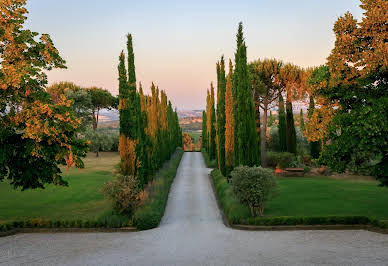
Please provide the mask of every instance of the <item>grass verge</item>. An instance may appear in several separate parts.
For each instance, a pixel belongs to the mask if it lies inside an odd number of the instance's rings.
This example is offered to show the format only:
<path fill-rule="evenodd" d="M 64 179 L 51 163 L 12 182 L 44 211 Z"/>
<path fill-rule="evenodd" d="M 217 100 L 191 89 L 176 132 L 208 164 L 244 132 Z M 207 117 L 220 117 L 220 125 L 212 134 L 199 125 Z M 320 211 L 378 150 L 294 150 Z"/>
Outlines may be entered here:
<path fill-rule="evenodd" d="M 219 203 L 228 222 L 232 225 L 275 226 L 320 225 L 366 225 L 372 228 L 379 228 L 386 232 L 388 231 L 388 221 L 384 221 L 386 217 L 385 207 L 379 205 L 381 209 L 370 208 L 375 210 L 375 212 L 358 213 L 365 211 L 358 205 L 358 201 L 366 200 L 367 197 L 360 192 L 355 196 L 355 189 L 350 182 L 350 188 L 348 183 L 342 183 L 347 181 L 334 180 L 327 178 L 318 178 L 319 182 L 327 183 L 342 187 L 341 193 L 347 195 L 337 195 L 337 201 L 330 199 L 322 200 L 322 196 L 328 188 L 321 185 L 321 191 L 317 191 L 317 187 L 313 190 L 308 182 L 303 182 L 304 178 L 299 178 L 300 182 L 295 185 L 299 188 L 304 183 L 304 189 L 300 191 L 298 189 L 292 193 L 281 190 L 278 196 L 268 202 L 268 211 L 266 208 L 266 215 L 271 212 L 272 216 L 256 217 L 251 217 L 247 206 L 241 204 L 233 192 L 232 187 L 218 169 L 211 171 L 211 177 Z M 359 182 L 353 185 L 357 187 L 367 186 L 367 189 L 357 190 L 370 193 L 368 203 L 372 205 L 374 196 L 381 189 L 374 183 L 374 191 L 370 191 L 369 183 Z M 285 205 L 281 208 L 277 208 L 277 210 L 287 209 L 287 213 L 295 213 L 303 215 L 284 216 L 276 215 L 278 212 L 271 210 L 271 201 L 275 201 L 272 206 Z M 345 206 L 353 206 L 353 209 L 345 211 L 335 205 L 341 204 L 344 197 L 348 197 L 354 200 Z M 286 187 L 292 187 L 294 183 L 289 179 L 280 179 L 279 182 L 281 187 L 283 180 Z M 304 200 L 299 202 L 292 197 L 303 197 Z M 332 210 L 331 214 L 327 214 L 324 210 Z M 297 211 L 301 209 L 305 210 L 302 213 Z M 318 215 L 320 209 L 323 213 Z M 327 205 L 323 209 L 321 205 Z M 361 193 L 360 197 L 357 196 Z"/>
<path fill-rule="evenodd" d="M 166 206 L 171 185 L 176 175 L 177 170 L 184 152 L 181 148 L 178 148 L 171 158 L 169 162 L 158 172 L 154 178 L 153 182 L 150 186 L 146 188 L 149 194 L 149 198 L 135 211 L 133 219 L 134 221 L 134 225 L 140 230 L 145 230 L 157 227 L 162 219 Z"/>
<path fill-rule="evenodd" d="M 213 160 L 211 160 L 208 154 L 205 149 L 201 149 L 201 150 L 205 163 L 208 169 L 209 168 L 215 168 L 217 167 L 217 163 L 215 159 Z"/>

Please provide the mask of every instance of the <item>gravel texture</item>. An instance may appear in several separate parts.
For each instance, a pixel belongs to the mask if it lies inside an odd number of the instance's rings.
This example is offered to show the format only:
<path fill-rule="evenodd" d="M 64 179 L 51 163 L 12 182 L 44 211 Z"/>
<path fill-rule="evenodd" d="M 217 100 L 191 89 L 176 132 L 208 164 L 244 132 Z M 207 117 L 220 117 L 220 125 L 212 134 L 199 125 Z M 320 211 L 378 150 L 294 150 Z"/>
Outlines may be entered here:
<path fill-rule="evenodd" d="M 388 235 L 361 230 L 339 231 L 243 231 L 227 228 L 223 223 L 208 176 L 210 170 L 205 167 L 201 153 L 185 153 L 183 157 L 170 193 L 167 208 L 161 224 L 158 228 L 148 231 L 124 233 L 89 233 L 21 234 L 0 238 L 0 264 L 50 265 L 54 264 L 83 265 L 245 265 L 367 265 L 388 265 Z"/>

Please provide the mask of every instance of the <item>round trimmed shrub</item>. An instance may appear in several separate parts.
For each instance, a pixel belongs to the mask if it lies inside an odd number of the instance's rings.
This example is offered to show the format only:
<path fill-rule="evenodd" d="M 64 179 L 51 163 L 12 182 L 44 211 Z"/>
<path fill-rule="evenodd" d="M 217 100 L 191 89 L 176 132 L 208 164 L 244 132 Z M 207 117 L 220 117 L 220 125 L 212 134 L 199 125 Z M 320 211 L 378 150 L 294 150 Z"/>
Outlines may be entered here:
<path fill-rule="evenodd" d="M 262 216 L 264 212 L 265 203 L 268 199 L 274 190 L 276 186 L 276 182 L 272 172 L 272 170 L 259 167 L 238 166 L 231 173 L 233 191 L 242 204 L 248 205 L 252 217 L 257 216 Z"/>

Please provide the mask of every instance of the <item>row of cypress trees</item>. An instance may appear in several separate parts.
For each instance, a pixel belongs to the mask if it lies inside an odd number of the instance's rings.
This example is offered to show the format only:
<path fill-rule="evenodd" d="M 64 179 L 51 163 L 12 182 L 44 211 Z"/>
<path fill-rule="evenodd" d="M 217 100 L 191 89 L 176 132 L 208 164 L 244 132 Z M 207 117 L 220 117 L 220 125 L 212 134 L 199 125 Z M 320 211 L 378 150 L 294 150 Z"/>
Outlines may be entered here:
<path fill-rule="evenodd" d="M 296 154 L 297 150 L 296 134 L 294 118 L 293 114 L 293 110 L 291 101 L 286 101 L 285 105 L 283 97 L 280 93 L 279 97 L 278 112 L 278 116 L 279 124 L 278 122 L 279 142 L 280 152 L 288 152 Z M 286 112 L 284 107 L 286 104 Z"/>
<path fill-rule="evenodd" d="M 258 139 L 255 122 L 255 109 L 252 97 L 247 62 L 247 56 L 245 40 L 244 40 L 242 23 L 240 23 L 238 29 L 237 36 L 237 49 L 235 53 L 235 68 L 233 72 L 232 61 L 229 62 L 229 73 L 227 78 L 225 72 L 225 64 L 223 56 L 216 65 L 217 75 L 217 114 L 215 115 L 214 89 L 213 84 L 207 94 L 206 109 L 203 113 L 203 146 L 207 151 L 211 159 L 217 159 L 218 163 L 218 167 L 224 175 L 228 175 L 233 168 L 238 165 L 244 165 L 253 166 L 259 164 L 259 156 Z"/>
<path fill-rule="evenodd" d="M 118 71 L 119 75 L 119 101 L 120 127 L 119 148 L 121 160 L 121 170 L 122 174 L 136 176 L 141 187 L 148 182 L 150 177 L 156 169 L 160 168 L 163 162 L 168 159 L 175 150 L 176 147 L 181 146 L 182 141 L 177 112 L 173 110 L 172 103 L 168 101 L 166 93 L 162 90 L 159 94 L 159 90 L 153 83 L 151 88 L 152 96 L 144 95 L 141 83 L 137 91 L 133 47 L 131 34 L 127 34 L 128 71 L 125 66 L 125 55 L 123 50 L 121 53 L 119 59 Z"/>

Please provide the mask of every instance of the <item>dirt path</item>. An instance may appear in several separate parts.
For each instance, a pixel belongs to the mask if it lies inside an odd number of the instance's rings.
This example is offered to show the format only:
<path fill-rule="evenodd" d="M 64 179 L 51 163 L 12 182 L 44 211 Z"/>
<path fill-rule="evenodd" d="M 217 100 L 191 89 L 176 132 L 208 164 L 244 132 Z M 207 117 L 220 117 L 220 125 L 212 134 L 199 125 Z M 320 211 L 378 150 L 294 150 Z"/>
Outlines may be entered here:
<path fill-rule="evenodd" d="M 107 264 L 132 265 L 286 265 L 292 264 L 305 265 L 317 264 L 334 265 L 365 265 L 369 264 L 388 265 L 388 236 L 363 230 L 347 231 L 280 231 L 256 232 L 233 230 L 223 224 L 208 177 L 209 169 L 205 168 L 201 153 L 191 153 L 184 154 L 171 190 L 165 215 L 160 226 L 153 230 L 131 233 L 68 233 L 46 234 L 21 234 L 0 238 L 0 264 L 17 264 L 40 265 L 44 264 L 95 265 Z"/>

